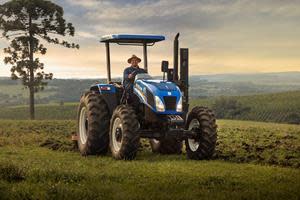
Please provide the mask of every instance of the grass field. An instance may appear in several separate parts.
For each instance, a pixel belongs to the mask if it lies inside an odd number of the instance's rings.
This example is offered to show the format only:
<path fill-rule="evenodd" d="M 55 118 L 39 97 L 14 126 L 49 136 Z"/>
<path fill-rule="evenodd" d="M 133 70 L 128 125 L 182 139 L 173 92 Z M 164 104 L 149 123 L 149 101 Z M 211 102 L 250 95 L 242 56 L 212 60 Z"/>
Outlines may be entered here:
<path fill-rule="evenodd" d="M 21 85 L 0 85 L 0 92 L 4 94 L 7 94 L 11 96 L 15 96 L 20 95 L 27 98 L 29 97 L 29 90 L 25 88 Z M 38 93 L 36 93 L 36 96 L 42 98 L 48 97 L 55 94 L 55 92 L 51 91 L 52 92 L 46 91 L 41 91 Z M 50 89 L 55 88 L 49 86 L 46 88 Z"/>
<path fill-rule="evenodd" d="M 36 113 L 35 111 L 36 119 L 45 120 L 72 120 L 76 119 L 78 103 L 65 103 L 64 105 L 52 104 L 48 104 L 42 105 L 44 104 L 36 105 L 35 107 Z M 0 108 L 0 119 L 7 119 L 20 120 L 29 119 L 29 110 L 28 106 L 19 105 L 21 106 L 16 106 L 4 107 Z"/>
<path fill-rule="evenodd" d="M 216 154 L 213 160 L 207 161 L 198 161 L 186 160 L 185 154 L 167 156 L 152 154 L 145 140 L 136 160 L 132 161 L 116 161 L 109 156 L 99 156 L 81 157 L 70 140 L 70 135 L 75 132 L 76 124 L 74 120 L 56 120 L 30 121 L 0 120 L 0 199 L 122 199 L 250 199 L 300 199 L 300 126 L 280 124 L 219 120 L 219 134 Z"/>

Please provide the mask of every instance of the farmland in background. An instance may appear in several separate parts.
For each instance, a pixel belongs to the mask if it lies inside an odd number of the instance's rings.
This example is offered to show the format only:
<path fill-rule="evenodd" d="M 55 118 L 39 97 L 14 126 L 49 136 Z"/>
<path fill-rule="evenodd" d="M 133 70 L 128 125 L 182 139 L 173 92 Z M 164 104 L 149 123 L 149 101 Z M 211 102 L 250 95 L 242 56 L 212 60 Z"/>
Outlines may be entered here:
<path fill-rule="evenodd" d="M 280 92 L 300 90 L 300 72 L 285 72 L 283 73 L 248 74 L 230 74 L 191 76 L 190 79 L 190 96 L 193 98 L 205 98 L 221 96 L 239 96 L 259 94 L 276 93 Z M 96 82 L 103 83 L 107 81 L 104 79 L 55 79 L 50 81 L 45 90 L 36 94 L 36 103 L 40 104 L 70 102 L 78 102 L 81 94 L 92 84 Z M 10 80 L 9 78 L 0 78 L 0 106 L 22 105 L 26 105 L 28 101 L 28 91 L 23 88 L 20 82 Z M 120 77 L 119 79 L 114 79 L 117 81 L 121 81 Z"/>
<path fill-rule="evenodd" d="M 295 91 L 291 92 L 287 92 L 270 94 L 265 94 L 246 96 L 219 97 L 208 98 L 204 99 L 193 99 L 191 102 L 191 107 L 198 105 L 202 105 L 210 107 L 214 109 L 217 115 L 220 118 L 261 121 L 270 122 L 289 123 L 300 124 L 300 91 Z"/>
<path fill-rule="evenodd" d="M 214 109 L 218 118 L 246 120 L 259 121 L 272 122 L 287 123 L 300 124 L 300 91 L 295 91 L 291 92 L 287 92 L 270 94 L 265 94 L 245 96 L 215 97 L 200 99 L 202 98 L 191 99 L 190 104 L 191 108 L 197 105 L 207 106 Z M 45 120 L 50 119 L 55 119 L 59 120 L 68 119 L 76 119 L 78 102 L 75 103 L 65 103 L 41 104 L 36 106 L 36 118 Z M 8 106 L 0 108 L 0 119 L 29 119 L 28 106 L 19 106 Z"/>

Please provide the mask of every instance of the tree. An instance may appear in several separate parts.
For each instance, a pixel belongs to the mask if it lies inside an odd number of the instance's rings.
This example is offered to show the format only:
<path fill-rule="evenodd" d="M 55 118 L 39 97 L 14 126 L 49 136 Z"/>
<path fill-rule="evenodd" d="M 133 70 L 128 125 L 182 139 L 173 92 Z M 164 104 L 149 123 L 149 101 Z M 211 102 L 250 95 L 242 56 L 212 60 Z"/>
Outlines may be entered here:
<path fill-rule="evenodd" d="M 3 32 L 2 37 L 10 41 L 9 47 L 5 48 L 3 52 L 9 55 L 4 58 L 4 62 L 11 65 L 11 78 L 14 80 L 21 79 L 24 86 L 29 89 L 30 118 L 34 120 L 34 93 L 42 90 L 47 83 L 45 80 L 52 80 L 53 74 L 44 72 L 44 64 L 40 62 L 39 58 L 35 57 L 36 54 L 45 55 L 48 49 L 40 42 L 40 39 L 48 43 L 57 44 L 69 48 L 79 48 L 79 45 L 59 39 L 67 35 L 74 36 L 75 30 L 71 23 L 67 23 L 63 17 L 64 12 L 62 7 L 46 0 L 12 0 L 8 2 L 0 5 L 0 28 Z"/>

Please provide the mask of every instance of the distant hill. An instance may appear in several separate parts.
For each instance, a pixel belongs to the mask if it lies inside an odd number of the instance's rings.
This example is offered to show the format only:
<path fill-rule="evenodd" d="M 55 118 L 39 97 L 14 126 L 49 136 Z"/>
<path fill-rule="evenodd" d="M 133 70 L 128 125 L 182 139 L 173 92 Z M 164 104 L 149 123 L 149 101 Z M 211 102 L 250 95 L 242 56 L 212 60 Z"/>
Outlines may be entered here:
<path fill-rule="evenodd" d="M 190 80 L 190 88 L 192 97 L 202 97 L 200 98 L 219 96 L 231 96 L 248 95 L 270 93 L 274 93 L 287 91 L 300 90 L 300 72 L 281 72 L 279 73 L 269 73 L 247 74 L 225 74 L 209 75 L 191 76 Z"/>
<path fill-rule="evenodd" d="M 289 91 L 300 90 L 300 72 L 284 72 L 280 73 L 247 74 L 228 74 L 190 76 L 190 94 L 191 98 L 207 98 L 221 96 L 239 96 L 259 94 L 273 93 Z M 36 103 L 43 103 L 73 102 L 77 102 L 84 90 L 88 89 L 90 85 L 96 82 L 105 83 L 106 79 L 55 79 L 50 81 L 45 90 L 36 94 Z M 27 104 L 28 100 L 28 90 L 24 89 L 20 82 L 11 80 L 7 77 L 0 77 L 0 105 L 14 105 Z M 116 80 L 120 81 L 122 79 L 118 78 Z"/>

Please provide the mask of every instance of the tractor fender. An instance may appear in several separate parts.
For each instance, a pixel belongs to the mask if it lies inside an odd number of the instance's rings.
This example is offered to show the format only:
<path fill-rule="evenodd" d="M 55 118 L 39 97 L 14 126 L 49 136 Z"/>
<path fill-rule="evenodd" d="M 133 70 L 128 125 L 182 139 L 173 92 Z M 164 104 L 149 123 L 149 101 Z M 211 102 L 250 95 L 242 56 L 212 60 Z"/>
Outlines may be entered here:
<path fill-rule="evenodd" d="M 108 106 L 110 115 L 112 115 L 113 112 L 116 107 L 117 107 L 118 103 L 118 99 L 116 87 L 112 84 L 95 84 L 90 87 L 90 91 L 100 94 L 103 98 L 107 105 Z"/>

